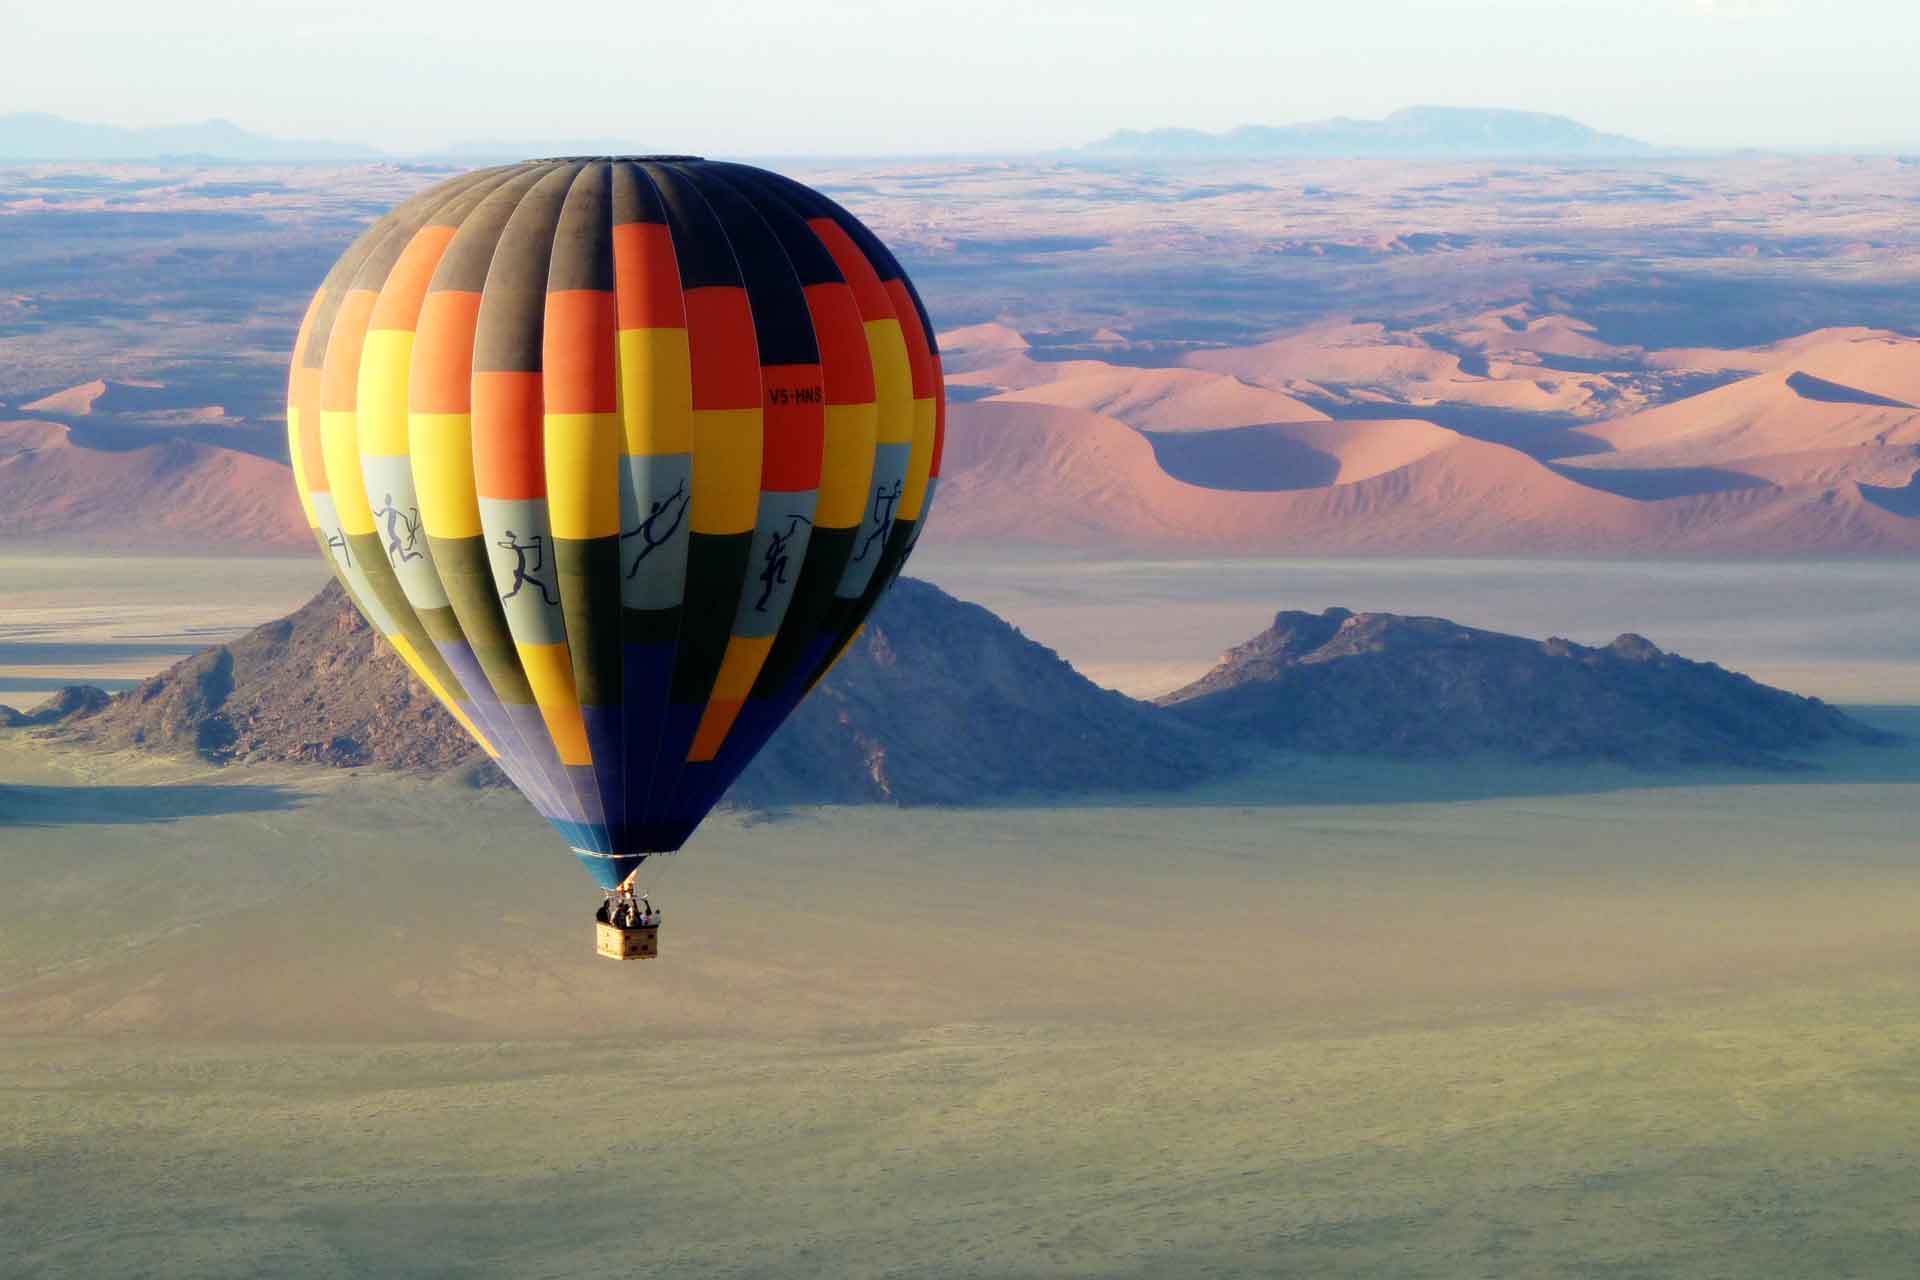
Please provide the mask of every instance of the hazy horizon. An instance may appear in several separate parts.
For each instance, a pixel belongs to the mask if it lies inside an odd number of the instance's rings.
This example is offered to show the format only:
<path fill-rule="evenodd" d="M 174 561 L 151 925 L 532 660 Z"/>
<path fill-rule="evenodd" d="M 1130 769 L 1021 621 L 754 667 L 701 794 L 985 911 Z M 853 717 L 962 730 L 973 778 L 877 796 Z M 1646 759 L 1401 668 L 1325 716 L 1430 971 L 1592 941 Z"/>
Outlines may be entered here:
<path fill-rule="evenodd" d="M 533 145 L 542 140 L 626 135 L 663 148 L 759 155 L 1017 154 L 1081 145 L 1120 129 L 1189 128 L 1211 131 L 1348 116 L 1370 120 L 1411 105 L 1519 109 L 1569 117 L 1593 128 L 1677 149 L 1880 152 L 1920 146 L 1916 92 L 1903 51 L 1920 44 L 1920 12 L 1887 0 L 1857 0 L 1844 20 L 1801 0 L 1580 0 L 1548 7 L 1498 0 L 1428 5 L 1382 0 L 1305 11 L 1230 1 L 1172 11 L 1140 1 L 1031 11 L 1008 0 L 927 0 L 822 13 L 742 0 L 714 8 L 658 11 L 635 23 L 608 6 L 572 0 L 546 6 L 539 27 L 490 27 L 445 1 L 279 13 L 219 0 L 193 0 L 160 13 L 115 0 L 80 11 L 0 11 L 0 41 L 15 51 L 11 91 L 0 108 L 131 127 L 225 118 L 272 137 L 341 141 L 404 154 L 480 141 Z"/>

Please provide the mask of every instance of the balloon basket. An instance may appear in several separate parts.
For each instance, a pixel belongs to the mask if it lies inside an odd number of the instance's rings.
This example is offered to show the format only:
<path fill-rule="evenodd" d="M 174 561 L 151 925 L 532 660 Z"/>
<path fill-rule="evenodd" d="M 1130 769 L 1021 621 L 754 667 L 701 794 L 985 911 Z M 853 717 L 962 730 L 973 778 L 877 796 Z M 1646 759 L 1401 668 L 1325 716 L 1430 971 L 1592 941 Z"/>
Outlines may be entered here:
<path fill-rule="evenodd" d="M 596 921 L 596 949 L 599 956 L 620 960 L 655 958 L 658 954 L 658 941 L 659 925 L 623 927 L 603 921 Z"/>

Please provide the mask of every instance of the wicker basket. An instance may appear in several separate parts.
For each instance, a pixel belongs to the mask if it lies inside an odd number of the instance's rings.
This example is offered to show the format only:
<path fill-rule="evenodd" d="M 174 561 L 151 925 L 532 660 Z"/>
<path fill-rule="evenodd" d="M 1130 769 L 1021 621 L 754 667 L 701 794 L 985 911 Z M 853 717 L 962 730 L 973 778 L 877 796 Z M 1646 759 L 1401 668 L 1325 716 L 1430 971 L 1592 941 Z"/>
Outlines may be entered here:
<path fill-rule="evenodd" d="M 659 925 L 623 927 L 597 920 L 596 925 L 597 952 L 600 956 L 617 959 L 632 959 L 653 958 L 658 955 L 658 941 Z"/>

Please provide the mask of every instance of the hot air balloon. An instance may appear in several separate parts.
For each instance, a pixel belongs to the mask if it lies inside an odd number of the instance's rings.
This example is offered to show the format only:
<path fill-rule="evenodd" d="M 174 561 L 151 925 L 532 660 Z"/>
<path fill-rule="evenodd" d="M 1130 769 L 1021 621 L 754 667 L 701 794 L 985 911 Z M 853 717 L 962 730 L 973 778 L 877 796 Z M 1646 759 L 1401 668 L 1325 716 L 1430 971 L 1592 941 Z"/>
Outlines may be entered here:
<path fill-rule="evenodd" d="M 846 210 L 809 187 L 762 169 L 687 156 L 544 159 L 469 173 L 425 190 L 373 224 L 332 268 L 307 309 L 292 357 L 288 421 L 294 478 L 318 544 L 358 609 L 573 849 L 629 923 L 633 875 L 647 858 L 679 849 L 737 776 L 848 645 L 914 548 L 937 481 L 944 426 L 944 386 L 932 326 L 911 284 L 886 246 Z"/>

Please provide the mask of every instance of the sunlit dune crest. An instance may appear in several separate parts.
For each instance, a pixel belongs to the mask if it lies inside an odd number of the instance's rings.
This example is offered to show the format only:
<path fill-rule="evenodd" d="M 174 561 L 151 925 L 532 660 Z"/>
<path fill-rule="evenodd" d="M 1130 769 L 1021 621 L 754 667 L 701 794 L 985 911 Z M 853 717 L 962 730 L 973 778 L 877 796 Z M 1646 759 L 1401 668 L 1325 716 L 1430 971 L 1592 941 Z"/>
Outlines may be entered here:
<path fill-rule="evenodd" d="M 1323 412 L 1286 393 L 1251 385 L 1229 376 L 1184 369 L 1140 369 L 1109 366 L 1000 393 L 996 400 L 1057 405 L 1102 414 L 1142 429 L 1172 431 L 1329 420 Z"/>
<path fill-rule="evenodd" d="M 123 452 L 92 449 L 72 443 L 67 427 L 49 422 L 0 422 L 0 536 L 69 540 L 108 546 L 197 550 L 281 550 L 311 547 L 311 534 L 302 519 L 286 465 L 229 449 L 175 440 Z"/>

